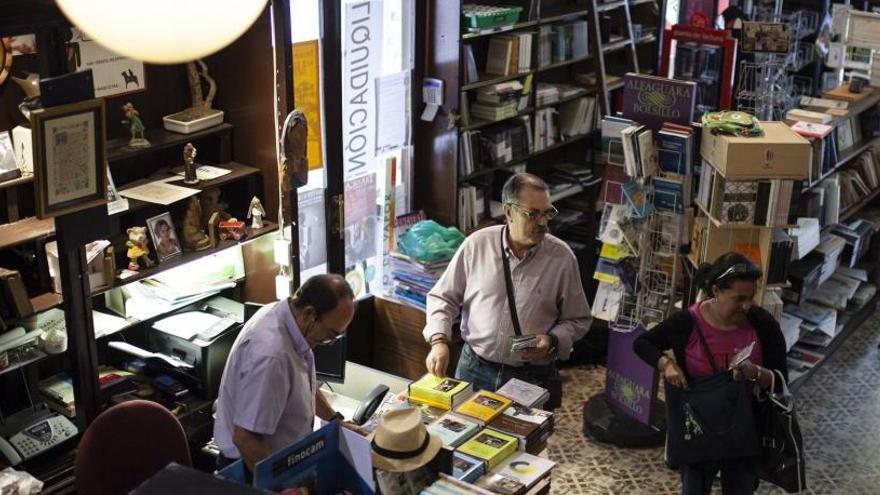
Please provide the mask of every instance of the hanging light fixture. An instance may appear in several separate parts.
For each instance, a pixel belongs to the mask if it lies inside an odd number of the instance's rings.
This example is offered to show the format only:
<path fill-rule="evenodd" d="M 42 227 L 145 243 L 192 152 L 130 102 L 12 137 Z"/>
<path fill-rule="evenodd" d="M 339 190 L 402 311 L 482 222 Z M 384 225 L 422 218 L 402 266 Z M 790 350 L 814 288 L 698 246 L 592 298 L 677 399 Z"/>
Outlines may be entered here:
<path fill-rule="evenodd" d="M 57 4 L 72 23 L 101 45 L 121 55 L 156 64 L 171 64 L 191 61 L 211 54 L 228 45 L 240 36 L 252 25 L 264 8 L 267 0 L 56 0 Z"/>

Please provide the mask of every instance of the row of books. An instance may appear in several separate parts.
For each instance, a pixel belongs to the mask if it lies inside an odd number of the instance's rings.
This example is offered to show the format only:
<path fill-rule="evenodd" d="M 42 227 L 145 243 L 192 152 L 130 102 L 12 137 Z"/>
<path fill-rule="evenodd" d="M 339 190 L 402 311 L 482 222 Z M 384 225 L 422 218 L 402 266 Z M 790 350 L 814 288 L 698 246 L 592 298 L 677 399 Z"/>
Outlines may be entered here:
<path fill-rule="evenodd" d="M 483 189 L 475 186 L 465 185 L 461 185 L 458 191 L 459 196 L 458 223 L 459 228 L 466 232 L 474 229 L 480 224 L 481 220 L 485 214 L 485 206 L 484 193 Z"/>
<path fill-rule="evenodd" d="M 460 172 L 463 177 L 485 168 L 495 167 L 526 159 L 533 151 L 531 116 L 523 116 L 522 118 L 510 120 L 488 128 L 462 132 L 459 139 L 460 167 Z"/>
<path fill-rule="evenodd" d="M 528 106 L 528 97 L 530 82 L 524 84 L 517 80 L 513 80 L 481 87 L 475 92 L 475 101 L 463 107 L 463 117 L 466 123 L 470 123 L 474 119 L 479 119 L 485 121 L 497 121 L 513 117 Z"/>
<path fill-rule="evenodd" d="M 698 187 L 697 200 L 701 206 L 717 220 L 723 223 L 773 227 L 787 225 L 794 184 L 792 180 L 728 180 L 708 163 L 704 161 Z"/>
<path fill-rule="evenodd" d="M 533 33 L 526 32 L 510 33 L 492 36 L 489 41 L 488 46 L 486 69 L 486 73 L 501 76 L 513 75 L 529 71 L 531 67 Z"/>
<path fill-rule="evenodd" d="M 565 24 L 541 26 L 538 33 L 538 67 L 544 67 L 552 64 L 589 56 L 588 29 L 588 21 L 578 21 Z"/>
<path fill-rule="evenodd" d="M 561 99 L 568 98 L 587 91 L 586 88 L 567 84 L 553 83 L 537 83 L 536 88 L 536 105 L 539 106 L 549 105 L 557 102 Z"/>

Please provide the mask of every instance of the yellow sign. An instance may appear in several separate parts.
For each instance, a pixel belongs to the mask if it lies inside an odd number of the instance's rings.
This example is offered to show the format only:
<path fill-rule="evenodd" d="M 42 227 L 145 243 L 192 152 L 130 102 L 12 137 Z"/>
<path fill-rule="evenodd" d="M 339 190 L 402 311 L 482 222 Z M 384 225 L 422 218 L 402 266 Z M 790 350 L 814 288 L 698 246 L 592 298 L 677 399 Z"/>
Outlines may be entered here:
<path fill-rule="evenodd" d="M 292 49 L 293 56 L 294 106 L 305 114 L 308 125 L 308 137 L 307 154 L 310 170 L 319 169 L 323 167 L 320 89 L 320 74 L 319 43 L 317 39 L 293 44 Z"/>

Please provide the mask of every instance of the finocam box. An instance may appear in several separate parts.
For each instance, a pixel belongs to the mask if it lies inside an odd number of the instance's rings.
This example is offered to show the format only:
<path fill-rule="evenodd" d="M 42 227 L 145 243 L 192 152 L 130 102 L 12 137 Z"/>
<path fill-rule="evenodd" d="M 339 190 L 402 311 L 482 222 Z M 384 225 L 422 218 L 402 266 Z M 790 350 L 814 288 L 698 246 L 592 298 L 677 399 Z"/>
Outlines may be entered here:
<path fill-rule="evenodd" d="M 754 179 L 759 178 L 800 179 L 807 178 L 812 160 L 812 147 L 806 139 L 799 135 L 783 122 L 760 122 L 765 134 L 761 137 L 744 137 L 719 134 L 715 135 L 708 132 L 702 132 L 701 154 L 712 166 L 728 179 Z"/>

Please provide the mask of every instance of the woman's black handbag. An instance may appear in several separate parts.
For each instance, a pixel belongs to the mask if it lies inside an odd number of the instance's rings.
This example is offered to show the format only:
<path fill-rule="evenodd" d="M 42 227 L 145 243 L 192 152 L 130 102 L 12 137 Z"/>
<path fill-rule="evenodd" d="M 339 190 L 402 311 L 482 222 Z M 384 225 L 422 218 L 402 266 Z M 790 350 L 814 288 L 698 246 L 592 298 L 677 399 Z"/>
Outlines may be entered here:
<path fill-rule="evenodd" d="M 805 462 L 801 432 L 795 415 L 792 397 L 781 373 L 774 370 L 771 374 L 774 382 L 767 396 L 759 405 L 759 427 L 761 434 L 761 455 L 758 465 L 759 476 L 764 480 L 780 487 L 789 493 L 795 493 L 806 489 Z M 775 383 L 778 378 L 781 384 L 781 393 L 775 393 Z"/>
<path fill-rule="evenodd" d="M 750 383 L 736 382 L 729 371 L 720 372 L 699 328 L 696 324 L 694 328 L 698 335 L 704 350 L 716 374 L 708 378 L 691 381 L 687 390 L 666 384 L 665 395 L 667 413 L 667 461 L 671 467 L 710 461 L 759 456 L 760 450 Z"/>

